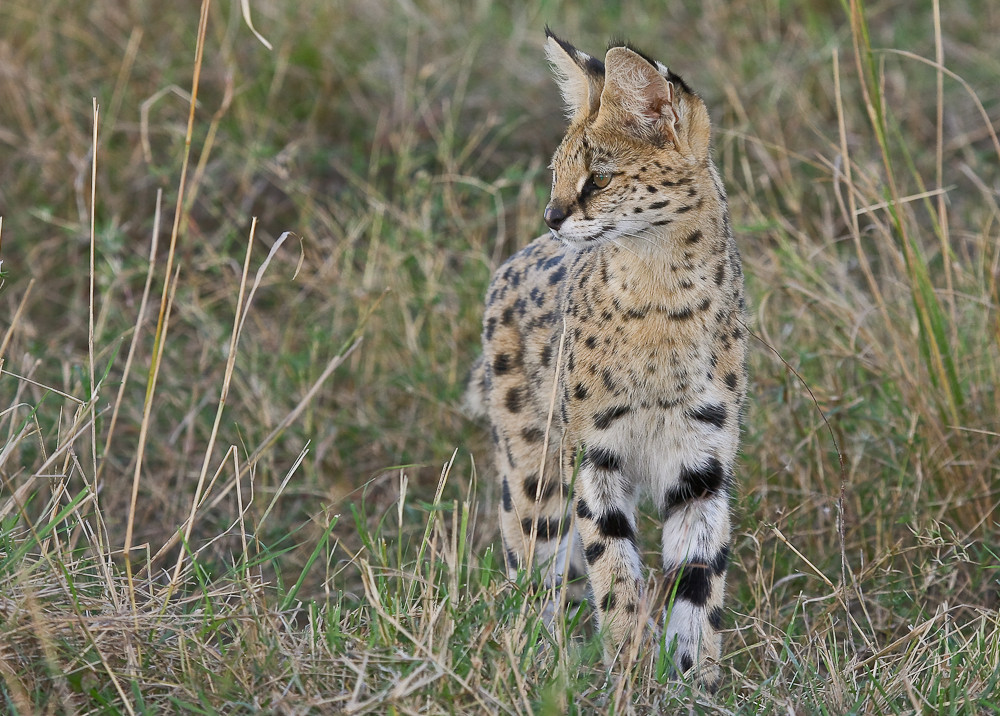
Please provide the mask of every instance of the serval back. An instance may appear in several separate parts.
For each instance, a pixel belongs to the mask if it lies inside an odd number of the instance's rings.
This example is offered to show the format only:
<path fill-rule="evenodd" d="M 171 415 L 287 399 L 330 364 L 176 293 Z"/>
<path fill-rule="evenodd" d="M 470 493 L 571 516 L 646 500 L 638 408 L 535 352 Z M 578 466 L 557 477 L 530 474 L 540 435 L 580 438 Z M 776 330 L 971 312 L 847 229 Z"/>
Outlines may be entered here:
<path fill-rule="evenodd" d="M 483 334 L 483 355 L 474 368 L 469 394 L 490 420 L 501 489 L 500 523 L 509 572 L 530 565 L 540 568 L 546 585 L 587 573 L 609 664 L 642 643 L 651 609 L 637 541 L 636 504 L 649 496 L 662 521 L 664 637 L 679 672 L 691 672 L 710 687 L 718 681 L 724 591 L 731 536 L 729 507 L 747 377 L 742 270 L 730 226 L 725 191 L 710 156 L 710 122 L 703 101 L 674 73 L 630 46 L 611 46 L 602 63 L 547 32 L 546 51 L 569 112 L 569 127 L 552 160 L 552 194 L 543 216 L 550 230 L 510 258 L 496 273 L 488 291 Z"/>

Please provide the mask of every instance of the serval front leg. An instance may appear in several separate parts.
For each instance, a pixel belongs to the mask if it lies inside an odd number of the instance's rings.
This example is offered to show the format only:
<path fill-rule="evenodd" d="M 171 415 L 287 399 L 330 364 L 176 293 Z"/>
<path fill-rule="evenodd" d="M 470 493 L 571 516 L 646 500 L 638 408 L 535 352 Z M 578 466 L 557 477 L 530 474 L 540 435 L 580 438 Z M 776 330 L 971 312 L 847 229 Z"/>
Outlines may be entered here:
<path fill-rule="evenodd" d="M 610 667 L 624 654 L 630 653 L 634 640 L 642 638 L 644 623 L 640 602 L 643 584 L 641 559 L 637 544 L 635 498 L 624 473 L 624 457 L 610 446 L 592 443 L 583 455 L 575 485 L 576 526 L 580 535 L 600 631 L 603 637 L 605 661 Z"/>
<path fill-rule="evenodd" d="M 726 571 L 729 557 L 731 532 L 729 508 L 732 467 L 713 455 L 683 464 L 675 484 L 664 493 L 660 507 L 663 516 L 662 547 L 664 571 L 667 576 L 667 595 L 665 645 L 674 649 L 674 662 L 680 672 L 690 672 L 709 689 L 717 688 L 720 671 L 718 663 L 721 653 L 721 628 Z"/>

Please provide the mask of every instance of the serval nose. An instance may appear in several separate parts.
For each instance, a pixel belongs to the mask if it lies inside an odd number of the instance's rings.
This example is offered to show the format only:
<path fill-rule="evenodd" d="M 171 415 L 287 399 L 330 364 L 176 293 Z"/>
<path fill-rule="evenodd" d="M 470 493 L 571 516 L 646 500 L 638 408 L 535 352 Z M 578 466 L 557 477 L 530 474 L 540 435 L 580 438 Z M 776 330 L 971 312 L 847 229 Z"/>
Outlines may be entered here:
<path fill-rule="evenodd" d="M 559 206 L 550 205 L 544 210 L 544 220 L 547 226 L 554 231 L 558 231 L 564 223 L 568 216 L 567 211 Z"/>

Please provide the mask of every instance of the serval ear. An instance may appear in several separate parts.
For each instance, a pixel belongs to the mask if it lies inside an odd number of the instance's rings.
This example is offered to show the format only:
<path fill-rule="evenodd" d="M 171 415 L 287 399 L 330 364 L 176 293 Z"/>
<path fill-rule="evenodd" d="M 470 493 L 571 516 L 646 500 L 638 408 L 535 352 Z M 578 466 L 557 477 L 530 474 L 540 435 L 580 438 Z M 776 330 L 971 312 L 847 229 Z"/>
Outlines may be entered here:
<path fill-rule="evenodd" d="M 707 110 L 699 97 L 691 91 L 680 77 L 672 73 L 660 62 L 655 63 L 628 47 L 614 47 L 608 50 L 605 60 L 606 76 L 601 102 L 602 114 L 608 114 L 608 121 L 626 126 L 633 134 L 655 143 L 670 142 L 680 153 L 700 159 L 708 155 L 711 130 Z"/>
<path fill-rule="evenodd" d="M 546 37 L 545 50 L 564 100 L 567 116 L 572 123 L 596 114 L 599 108 L 604 81 L 604 65 L 600 60 L 578 50 L 568 43 L 560 39 L 546 27 Z"/>

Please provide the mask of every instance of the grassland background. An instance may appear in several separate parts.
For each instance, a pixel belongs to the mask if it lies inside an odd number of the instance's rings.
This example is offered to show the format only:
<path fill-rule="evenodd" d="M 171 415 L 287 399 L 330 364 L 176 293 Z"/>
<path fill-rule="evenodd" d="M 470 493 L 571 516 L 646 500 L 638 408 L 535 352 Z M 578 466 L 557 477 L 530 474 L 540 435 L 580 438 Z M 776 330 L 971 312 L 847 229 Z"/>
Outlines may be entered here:
<path fill-rule="evenodd" d="M 2 1 L 0 5 L 0 360 L 0 710 L 15 713 L 265 712 L 286 713 L 648 713 L 681 708 L 698 713 L 978 713 L 1000 708 L 999 514 L 1000 492 L 1000 291 L 999 5 L 988 1 L 843 3 L 826 0 L 644 3 L 340 2 L 250 0 L 253 22 L 273 49 L 254 38 L 236 2 L 210 3 L 201 63 L 195 57 L 200 13 L 193 3 Z M 550 637 L 497 568 L 495 501 L 483 431 L 459 412 L 466 370 L 477 352 L 481 301 L 492 268 L 540 232 L 550 154 L 563 131 L 561 108 L 541 50 L 544 24 L 593 53 L 622 34 L 668 64 L 704 96 L 716 126 L 715 146 L 744 260 L 755 331 L 729 593 L 724 686 L 713 696 L 668 680 L 662 664 L 647 660 L 630 677 L 607 685 L 587 624 L 571 623 Z M 266 263 L 231 365 L 226 364 L 241 290 Z M 179 197 L 195 67 L 200 71 L 183 196 Z M 162 295 L 170 296 L 169 324 L 155 343 Z M 93 99 L 99 104 L 95 171 Z M 243 263 L 255 216 L 249 270 Z"/>

